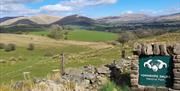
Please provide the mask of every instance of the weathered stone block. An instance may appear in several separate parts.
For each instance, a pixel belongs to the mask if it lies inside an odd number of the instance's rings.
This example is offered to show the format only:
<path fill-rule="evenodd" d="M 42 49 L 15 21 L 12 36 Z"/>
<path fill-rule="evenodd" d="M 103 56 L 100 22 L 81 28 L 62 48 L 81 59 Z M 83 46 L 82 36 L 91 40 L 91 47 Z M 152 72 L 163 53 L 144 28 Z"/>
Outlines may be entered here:
<path fill-rule="evenodd" d="M 174 74 L 175 73 L 180 72 L 180 69 L 173 69 Z"/>
<path fill-rule="evenodd" d="M 132 55 L 132 59 L 136 60 L 140 57 L 138 55 Z"/>
<path fill-rule="evenodd" d="M 147 46 L 144 44 L 143 43 L 141 50 L 141 54 L 142 54 L 146 55 L 147 53 Z"/>
<path fill-rule="evenodd" d="M 156 87 L 145 87 L 145 90 L 143 91 L 156 91 Z"/>
<path fill-rule="evenodd" d="M 180 90 L 180 84 L 176 84 L 176 83 L 173 85 L 173 89 L 176 90 Z"/>
<path fill-rule="evenodd" d="M 139 75 L 138 70 L 131 70 L 131 74 L 133 74 L 138 75 L 138 73 Z"/>
<path fill-rule="evenodd" d="M 156 91 L 169 91 L 169 89 L 164 87 L 158 87 L 157 86 Z"/>
<path fill-rule="evenodd" d="M 137 61 L 139 60 L 132 60 L 131 63 L 136 64 L 140 63 Z"/>
<path fill-rule="evenodd" d="M 167 52 L 167 48 L 165 44 L 161 44 L 163 45 L 159 45 L 160 53 L 162 55 L 169 55 Z"/>
<path fill-rule="evenodd" d="M 180 59 L 173 59 L 174 63 L 180 63 Z"/>
<path fill-rule="evenodd" d="M 180 84 L 180 80 L 174 80 L 174 83 Z"/>
<path fill-rule="evenodd" d="M 138 64 L 132 63 L 131 66 L 133 68 L 138 68 Z"/>
<path fill-rule="evenodd" d="M 175 72 L 174 75 L 175 78 L 180 78 L 180 72 Z"/>
<path fill-rule="evenodd" d="M 142 45 L 140 44 L 136 44 L 134 45 L 133 54 L 136 55 L 141 55 L 141 51 Z"/>
<path fill-rule="evenodd" d="M 134 88 L 135 87 L 131 88 L 131 91 L 144 91 L 144 87 Z"/>
<path fill-rule="evenodd" d="M 180 63 L 174 63 L 174 68 L 178 68 L 176 69 L 180 68 Z"/>
<path fill-rule="evenodd" d="M 130 74 L 130 78 L 133 79 L 138 79 L 138 76 L 133 74 Z"/>
<path fill-rule="evenodd" d="M 176 59 L 180 59 L 180 55 L 176 55 L 175 59 L 176 57 Z"/>
<path fill-rule="evenodd" d="M 154 44 L 153 47 L 153 54 L 155 55 L 159 55 L 160 53 L 159 45 L 158 44 Z"/>
<path fill-rule="evenodd" d="M 138 85 L 138 79 L 131 79 L 131 86 L 135 86 Z"/>
<path fill-rule="evenodd" d="M 180 81 L 180 78 L 174 78 L 174 80 Z"/>
<path fill-rule="evenodd" d="M 153 49 L 151 44 L 148 44 L 147 46 L 146 55 L 152 55 L 153 53 Z"/>
<path fill-rule="evenodd" d="M 180 55 L 180 44 L 176 44 L 175 46 L 174 44 L 173 53 L 174 53 L 178 55 Z"/>

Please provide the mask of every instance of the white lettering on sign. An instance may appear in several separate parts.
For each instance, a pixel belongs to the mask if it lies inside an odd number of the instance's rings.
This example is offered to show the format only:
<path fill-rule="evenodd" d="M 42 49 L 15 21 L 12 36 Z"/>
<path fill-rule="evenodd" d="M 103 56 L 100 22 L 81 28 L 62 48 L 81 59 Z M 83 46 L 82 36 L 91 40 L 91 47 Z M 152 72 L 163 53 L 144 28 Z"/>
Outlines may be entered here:
<path fill-rule="evenodd" d="M 170 78 L 170 76 L 164 75 L 156 75 L 146 74 L 142 74 L 139 76 L 144 77 L 147 79 L 145 80 L 149 80 L 158 81 L 156 80 L 161 81 L 165 81 L 165 79 Z"/>

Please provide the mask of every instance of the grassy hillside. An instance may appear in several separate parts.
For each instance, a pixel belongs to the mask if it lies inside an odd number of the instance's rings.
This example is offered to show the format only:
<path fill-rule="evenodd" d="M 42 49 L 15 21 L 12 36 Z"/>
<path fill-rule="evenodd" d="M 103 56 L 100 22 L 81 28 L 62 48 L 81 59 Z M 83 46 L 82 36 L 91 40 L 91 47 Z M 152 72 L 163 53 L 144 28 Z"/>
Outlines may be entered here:
<path fill-rule="evenodd" d="M 59 69 L 59 54 L 62 52 L 66 53 L 65 54 L 65 66 L 66 68 L 73 67 L 80 67 L 85 65 L 89 65 L 89 64 L 97 66 L 111 62 L 114 59 L 118 59 L 119 57 L 119 47 L 114 46 L 99 42 L 91 42 L 71 41 L 55 40 L 45 37 L 41 36 L 29 35 L 6 34 L 0 34 L 0 43 L 6 43 L 4 44 L 12 43 L 16 44 L 16 51 L 6 52 L 2 49 L 0 49 L 0 60 L 6 62 L 1 62 L 0 65 L 1 69 L 0 70 L 0 83 L 6 83 L 12 81 L 10 80 L 14 80 L 14 81 L 23 79 L 23 72 L 27 72 L 27 71 L 31 72 L 31 77 L 45 77 L 54 69 Z M 33 43 L 35 45 L 35 49 L 32 51 L 27 50 L 27 47 L 29 43 Z"/>
<path fill-rule="evenodd" d="M 102 41 L 100 42 L 105 41 L 109 41 L 116 40 L 118 36 L 118 34 L 106 32 L 93 31 L 83 30 L 73 30 L 75 31 L 70 31 L 68 34 L 68 40 L 72 40 L 85 41 L 98 42 Z M 30 34 L 37 35 L 48 35 L 49 32 L 47 31 L 38 31 L 36 32 L 30 32 Z"/>
<path fill-rule="evenodd" d="M 104 64 L 110 63 L 111 61 L 115 59 L 119 59 L 120 55 L 120 50 L 121 50 L 120 46 L 114 46 L 101 42 L 86 42 L 80 41 L 64 40 L 54 40 L 47 37 L 40 36 L 34 35 L 28 35 L 8 34 L 0 34 L 0 43 L 6 43 L 4 44 L 12 43 L 16 44 L 16 51 L 6 52 L 2 49 L 0 49 L 0 75 L 0 84 L 3 83 L 8 83 L 12 80 L 16 81 L 19 80 L 23 79 L 23 75 L 22 73 L 27 71 L 31 72 L 31 78 L 36 77 L 45 77 L 54 69 L 59 69 L 59 54 L 62 52 L 66 53 L 65 54 L 65 66 L 66 68 L 73 67 L 77 68 L 82 66 L 91 64 L 92 65 L 98 66 Z M 126 49 L 130 52 L 134 42 L 149 43 L 161 42 L 170 43 L 180 43 L 180 32 L 175 32 L 177 33 L 170 33 L 159 36 L 155 36 L 128 42 L 126 45 Z M 32 51 L 27 50 L 27 47 L 29 43 L 33 43 L 35 45 L 35 49 Z M 85 34 L 89 32 L 95 32 L 93 31 L 73 31 L 74 37 L 77 32 L 81 32 L 81 36 L 84 36 L 82 32 L 85 32 Z M 88 41 L 95 41 L 94 37 L 89 36 L 92 34 L 88 34 L 90 35 L 88 36 L 92 38 L 91 40 L 87 38 L 85 39 Z M 80 37 L 81 41 L 83 38 L 84 37 Z M 98 39 L 99 41 L 99 37 L 95 37 Z M 76 36 L 75 38 L 71 38 L 75 40 Z M 1 62 L 4 61 L 6 62 Z"/>

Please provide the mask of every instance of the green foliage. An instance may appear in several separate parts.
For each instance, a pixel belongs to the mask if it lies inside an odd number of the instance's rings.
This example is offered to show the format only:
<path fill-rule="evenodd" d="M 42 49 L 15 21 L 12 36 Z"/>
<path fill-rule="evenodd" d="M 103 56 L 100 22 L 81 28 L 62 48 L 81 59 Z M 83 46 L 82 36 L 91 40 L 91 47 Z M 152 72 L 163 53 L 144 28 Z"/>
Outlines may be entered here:
<path fill-rule="evenodd" d="M 6 45 L 4 49 L 6 52 L 14 51 L 16 49 L 16 45 L 11 43 L 7 45 Z"/>
<path fill-rule="evenodd" d="M 30 51 L 34 50 L 34 44 L 30 43 L 31 44 L 28 44 L 27 50 L 32 50 Z"/>
<path fill-rule="evenodd" d="M 49 31 L 50 31 L 48 35 L 48 37 L 55 39 L 66 39 L 64 38 L 68 39 L 66 37 L 68 33 L 67 32 L 69 31 L 64 30 L 63 27 L 56 25 L 52 25 Z"/>
<path fill-rule="evenodd" d="M 129 86 L 125 85 L 121 86 L 117 86 L 114 82 L 110 81 L 102 87 L 99 91 L 130 91 L 130 90 Z"/>

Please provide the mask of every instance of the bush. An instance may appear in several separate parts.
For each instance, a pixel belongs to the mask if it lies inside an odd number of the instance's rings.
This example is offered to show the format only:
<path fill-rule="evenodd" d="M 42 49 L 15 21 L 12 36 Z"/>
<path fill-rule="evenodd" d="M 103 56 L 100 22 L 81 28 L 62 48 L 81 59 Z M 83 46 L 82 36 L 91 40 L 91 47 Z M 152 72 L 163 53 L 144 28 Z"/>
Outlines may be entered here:
<path fill-rule="evenodd" d="M 4 43 L 0 43 L 0 49 L 4 49 L 5 45 Z"/>
<path fill-rule="evenodd" d="M 16 45 L 11 43 L 7 45 L 4 47 L 4 49 L 6 52 L 13 51 L 16 49 Z"/>
<path fill-rule="evenodd" d="M 52 25 L 49 30 L 49 34 L 47 36 L 54 39 L 62 39 L 63 37 L 63 33 L 62 32 L 63 30 L 61 26 L 56 25 Z"/>
<path fill-rule="evenodd" d="M 27 48 L 27 50 L 34 50 L 34 44 L 30 43 Z"/>

